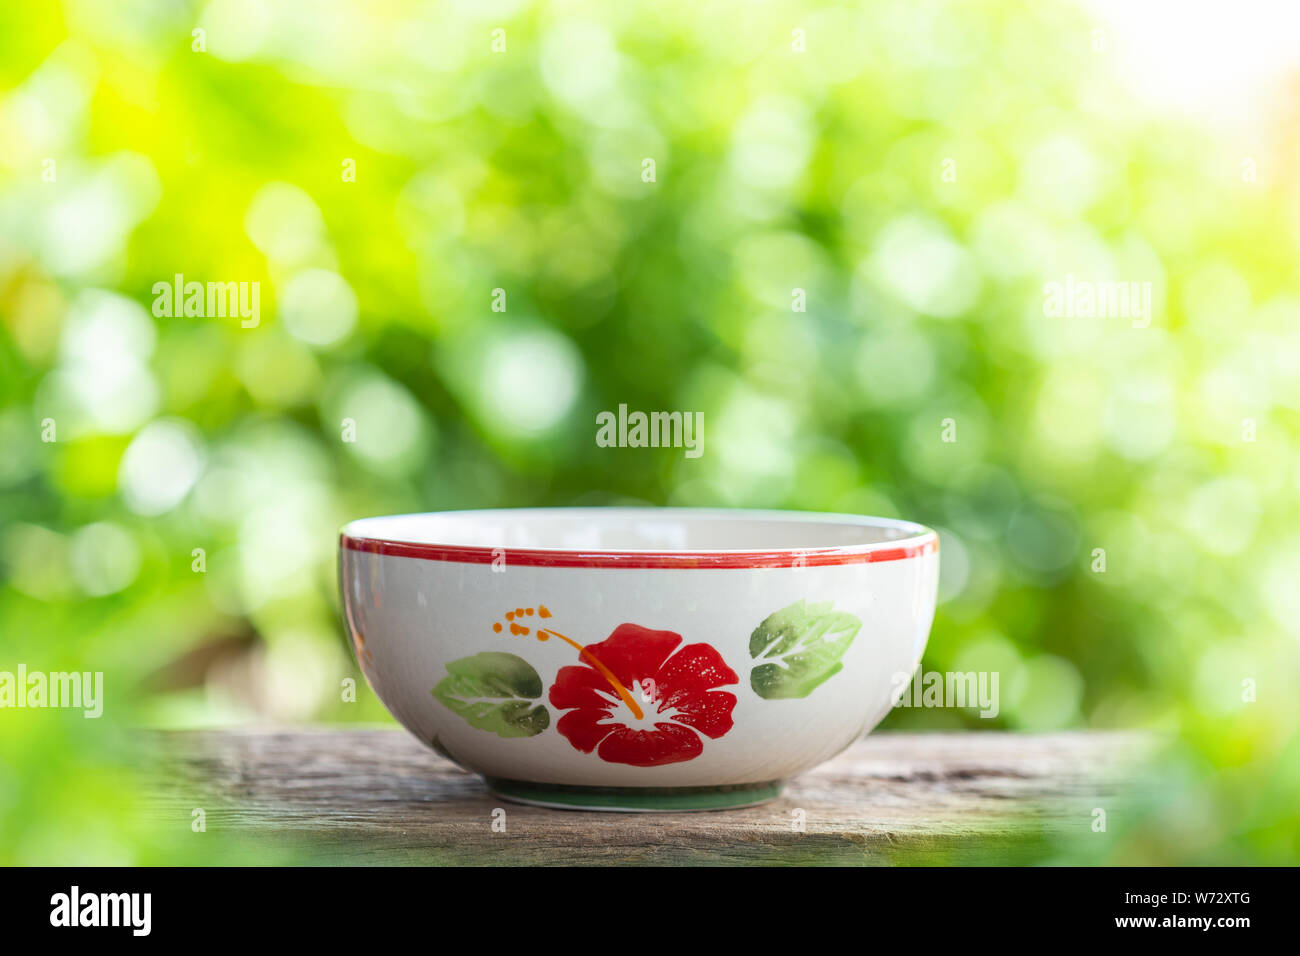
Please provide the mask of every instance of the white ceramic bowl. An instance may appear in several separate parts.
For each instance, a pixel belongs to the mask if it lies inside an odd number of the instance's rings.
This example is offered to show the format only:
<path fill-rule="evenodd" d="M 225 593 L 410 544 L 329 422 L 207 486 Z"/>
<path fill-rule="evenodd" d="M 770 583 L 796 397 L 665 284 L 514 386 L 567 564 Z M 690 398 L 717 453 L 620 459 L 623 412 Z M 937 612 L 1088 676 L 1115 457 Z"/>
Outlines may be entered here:
<path fill-rule="evenodd" d="M 791 512 L 612 508 L 469 511 L 369 518 L 349 523 L 341 534 L 340 580 L 346 619 L 360 668 L 383 703 L 421 741 L 485 779 L 504 798 L 551 806 L 636 810 L 721 808 L 752 804 L 778 795 L 783 781 L 837 754 L 884 718 L 920 661 L 934 613 L 938 573 L 937 535 L 921 525 L 887 519 Z"/>

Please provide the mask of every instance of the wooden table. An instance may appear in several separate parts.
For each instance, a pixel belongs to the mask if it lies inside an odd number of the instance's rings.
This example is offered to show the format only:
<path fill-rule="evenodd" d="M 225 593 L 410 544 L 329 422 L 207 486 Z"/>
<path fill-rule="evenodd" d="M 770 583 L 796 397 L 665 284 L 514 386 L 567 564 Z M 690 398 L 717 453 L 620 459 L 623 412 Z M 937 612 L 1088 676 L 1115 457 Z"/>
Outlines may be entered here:
<path fill-rule="evenodd" d="M 315 729 L 170 732 L 149 735 L 147 816 L 188 829 L 194 808 L 203 808 L 207 834 L 235 833 L 250 843 L 308 863 L 513 864 L 767 864 L 992 863 L 1052 860 L 1064 842 L 1089 839 L 1098 807 L 1113 815 L 1132 785 L 1132 765 L 1148 745 L 1141 737 L 1119 733 L 1020 734 L 993 732 L 928 734 L 876 733 L 860 741 L 839 757 L 791 782 L 781 799 L 735 812 L 618 814 L 549 810 L 507 803 L 487 792 L 481 780 L 437 756 L 400 729 Z"/>

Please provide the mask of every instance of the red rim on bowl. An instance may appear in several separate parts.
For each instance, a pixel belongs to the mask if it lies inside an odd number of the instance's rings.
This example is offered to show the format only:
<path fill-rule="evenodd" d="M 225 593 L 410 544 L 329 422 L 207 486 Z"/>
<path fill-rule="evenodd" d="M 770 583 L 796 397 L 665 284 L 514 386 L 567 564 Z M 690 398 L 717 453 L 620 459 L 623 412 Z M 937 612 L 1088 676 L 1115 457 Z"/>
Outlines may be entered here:
<path fill-rule="evenodd" d="M 891 531 L 898 536 L 884 541 L 818 547 L 761 549 L 591 549 L 498 547 L 401 540 L 401 536 L 374 536 L 348 530 L 379 519 L 360 519 L 345 526 L 340 535 L 340 548 L 363 552 L 454 563 L 489 564 L 504 558 L 506 565 L 569 568 L 680 569 L 741 569 L 828 566 L 891 561 L 917 557 L 938 551 L 938 535 L 930 528 L 902 520 L 809 512 L 694 509 L 559 508 L 551 509 L 512 509 L 442 512 L 419 515 L 390 516 L 386 519 L 487 516 L 499 518 L 535 516 L 579 516 L 581 512 L 604 515 L 635 512 L 647 518 L 693 517 L 712 520 L 806 522 Z"/>

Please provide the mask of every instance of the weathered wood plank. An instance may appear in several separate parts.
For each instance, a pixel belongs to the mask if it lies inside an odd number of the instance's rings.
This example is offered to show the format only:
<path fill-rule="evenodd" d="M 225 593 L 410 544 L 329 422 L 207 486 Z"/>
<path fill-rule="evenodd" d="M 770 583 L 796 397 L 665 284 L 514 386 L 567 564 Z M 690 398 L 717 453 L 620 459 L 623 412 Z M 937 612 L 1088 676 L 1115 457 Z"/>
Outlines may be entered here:
<path fill-rule="evenodd" d="M 614 814 L 551 810 L 509 804 L 487 792 L 481 780 L 427 750 L 400 729 L 316 729 L 179 732 L 151 735 L 148 769 L 153 792 L 148 815 L 188 825 L 192 807 L 204 807 L 209 831 L 235 832 L 290 849 L 302 862 L 523 864 L 626 863 L 679 864 L 1018 862 L 1049 857 L 1055 840 L 1089 833 L 1094 806 L 1115 807 L 1131 785 L 1131 765 L 1147 744 L 1135 735 L 1108 733 L 1033 735 L 987 732 L 951 734 L 875 734 L 860 741 L 838 758 L 791 782 L 780 800 L 741 810 L 680 814 Z M 494 808 L 506 810 L 506 832 L 491 827 Z M 802 809 L 806 829 L 793 827 Z"/>

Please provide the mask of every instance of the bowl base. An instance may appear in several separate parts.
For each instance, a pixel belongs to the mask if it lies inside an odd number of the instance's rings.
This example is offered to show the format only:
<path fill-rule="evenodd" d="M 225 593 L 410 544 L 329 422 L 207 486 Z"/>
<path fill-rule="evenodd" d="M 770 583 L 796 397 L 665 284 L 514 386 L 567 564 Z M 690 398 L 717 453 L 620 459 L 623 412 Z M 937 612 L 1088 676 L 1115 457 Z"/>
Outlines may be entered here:
<path fill-rule="evenodd" d="M 540 783 L 494 778 L 485 778 L 490 791 L 508 801 L 535 806 L 559 809 L 625 812 L 676 812 L 732 809 L 757 805 L 776 798 L 782 791 L 783 781 L 716 786 L 686 787 L 593 787 Z"/>

